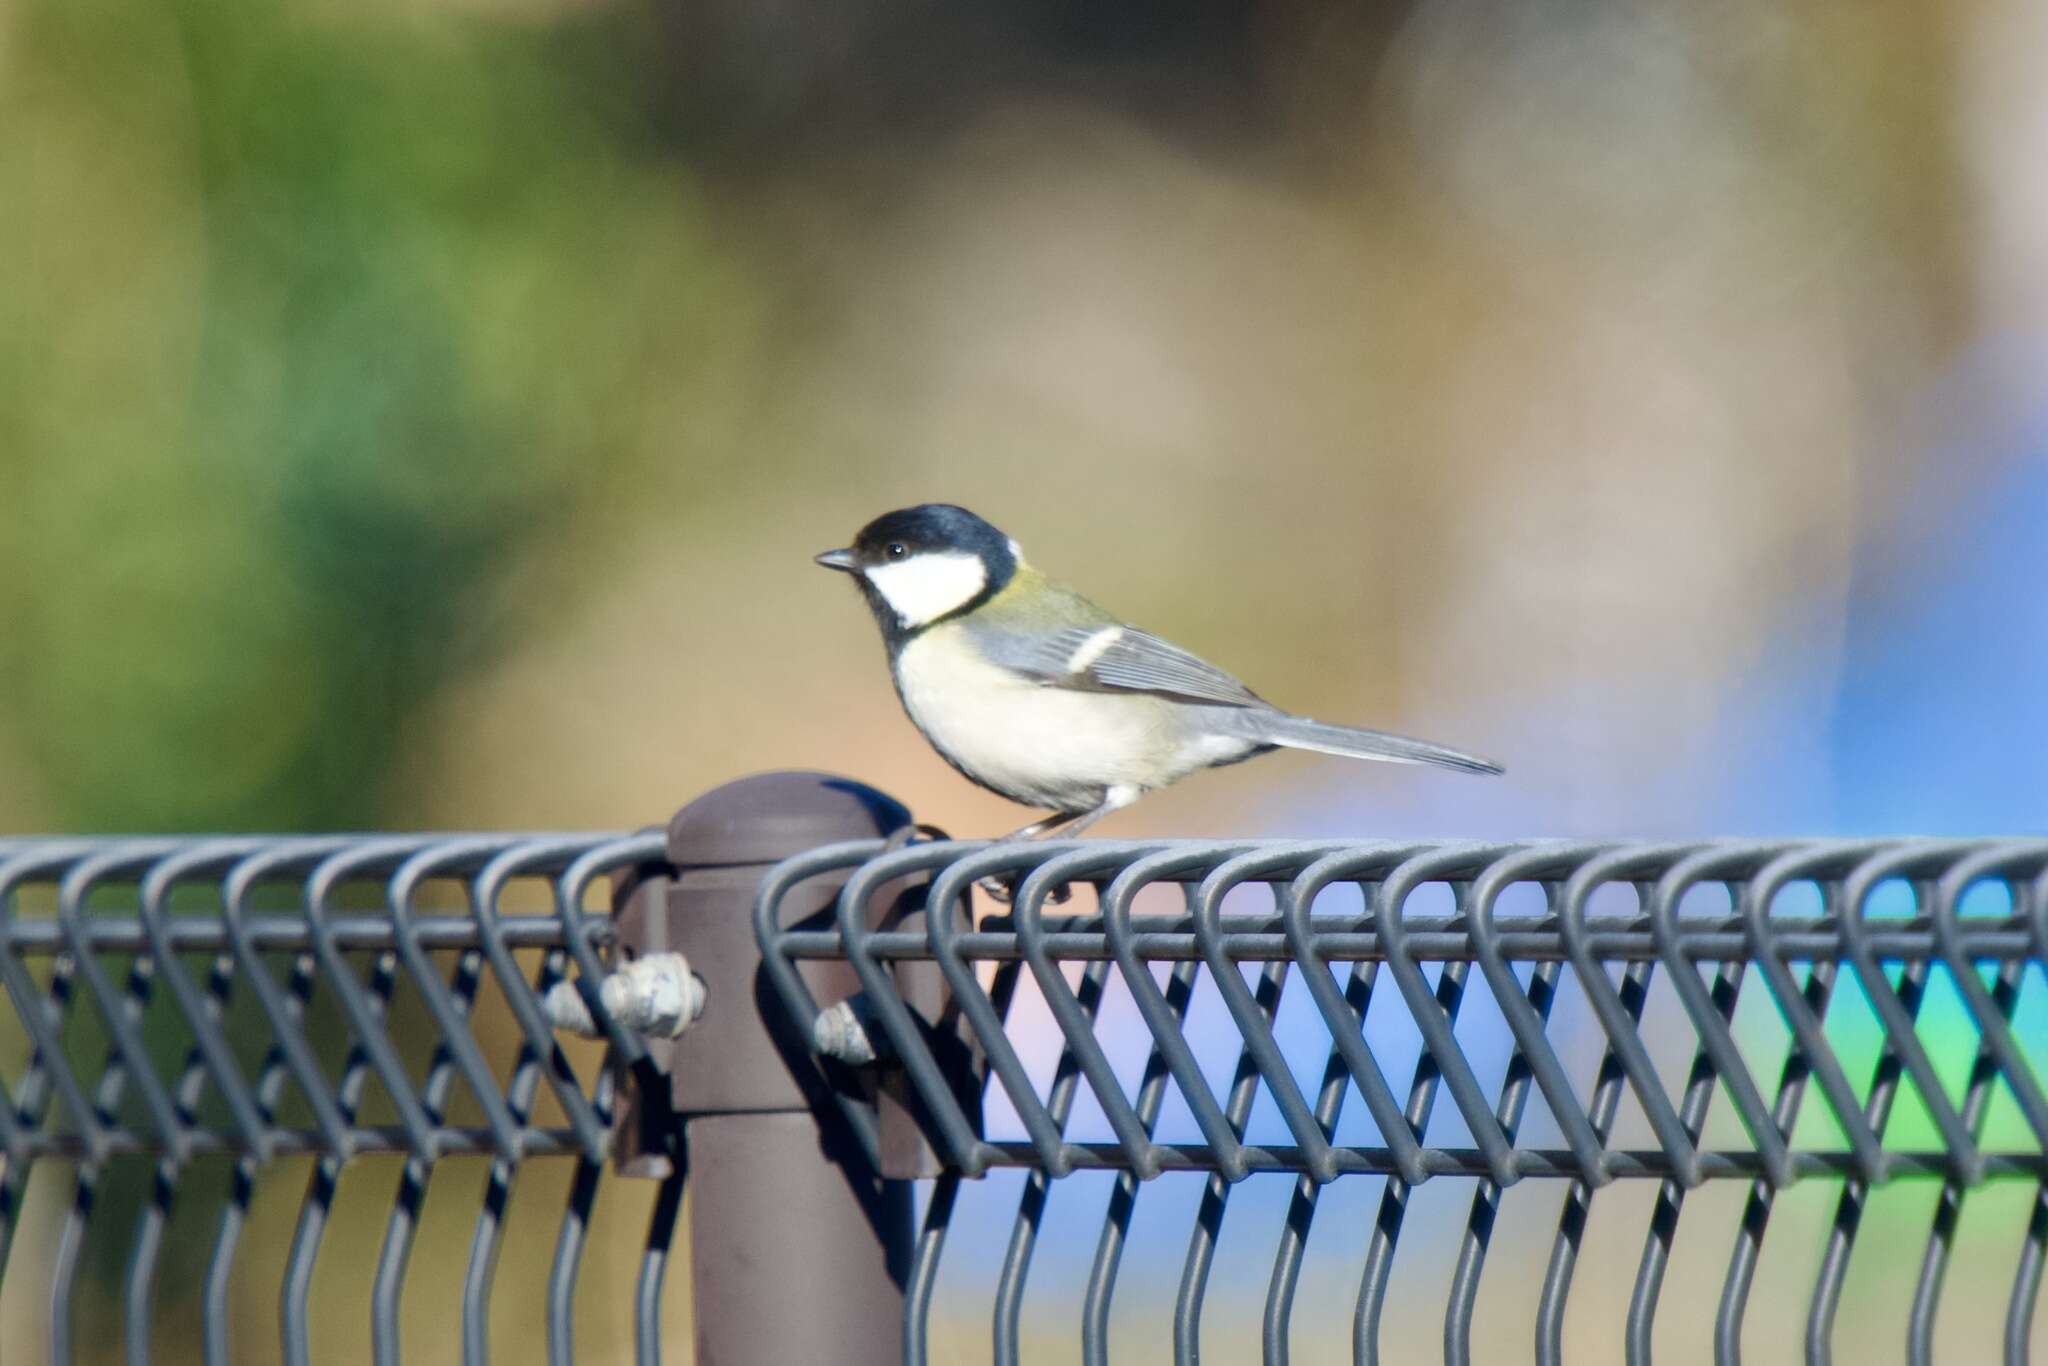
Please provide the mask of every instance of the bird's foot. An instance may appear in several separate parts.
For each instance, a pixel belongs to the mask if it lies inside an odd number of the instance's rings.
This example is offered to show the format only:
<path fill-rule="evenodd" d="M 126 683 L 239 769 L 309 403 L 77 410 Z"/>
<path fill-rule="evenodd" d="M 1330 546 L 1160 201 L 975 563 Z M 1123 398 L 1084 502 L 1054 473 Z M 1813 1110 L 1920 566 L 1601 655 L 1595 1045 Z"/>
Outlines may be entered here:
<path fill-rule="evenodd" d="M 1000 905 L 1013 904 L 1016 887 L 996 875 L 990 875 L 979 880 L 977 884 L 990 899 Z M 1072 891 L 1070 886 L 1063 884 L 1053 889 L 1046 900 L 1053 904 L 1064 904 L 1071 899 Z"/>

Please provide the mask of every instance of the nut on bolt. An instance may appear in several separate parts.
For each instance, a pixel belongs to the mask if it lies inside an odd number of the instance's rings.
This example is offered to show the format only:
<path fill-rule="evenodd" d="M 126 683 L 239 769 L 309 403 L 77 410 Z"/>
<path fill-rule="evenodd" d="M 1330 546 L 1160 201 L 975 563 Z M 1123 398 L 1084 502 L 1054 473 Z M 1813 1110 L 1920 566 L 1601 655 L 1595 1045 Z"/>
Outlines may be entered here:
<path fill-rule="evenodd" d="M 702 1014 L 706 997 L 705 983 L 691 971 L 687 959 L 679 953 L 654 953 L 638 958 L 609 973 L 599 985 L 599 997 L 606 1011 L 625 1029 L 652 1038 L 677 1038 Z M 551 987 L 543 1001 L 544 1013 L 553 1028 L 588 1038 L 601 1037 L 603 1031 L 592 1018 L 575 984 L 564 980 Z"/>
<path fill-rule="evenodd" d="M 886 1035 L 875 1029 L 875 1010 L 866 993 L 859 993 L 821 1011 L 813 1022 L 812 1039 L 814 1049 L 821 1054 L 852 1066 L 862 1066 L 874 1063 L 891 1052 Z"/>

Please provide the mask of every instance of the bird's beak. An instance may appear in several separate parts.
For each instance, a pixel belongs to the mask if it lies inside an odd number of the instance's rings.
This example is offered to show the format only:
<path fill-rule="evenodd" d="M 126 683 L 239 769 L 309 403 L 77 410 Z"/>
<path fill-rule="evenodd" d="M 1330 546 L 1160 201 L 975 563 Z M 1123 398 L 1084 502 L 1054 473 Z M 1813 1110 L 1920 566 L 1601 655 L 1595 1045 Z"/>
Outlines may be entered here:
<path fill-rule="evenodd" d="M 816 564 L 832 569 L 849 573 L 857 572 L 858 567 L 854 552 L 848 549 L 832 549 L 814 556 Z"/>

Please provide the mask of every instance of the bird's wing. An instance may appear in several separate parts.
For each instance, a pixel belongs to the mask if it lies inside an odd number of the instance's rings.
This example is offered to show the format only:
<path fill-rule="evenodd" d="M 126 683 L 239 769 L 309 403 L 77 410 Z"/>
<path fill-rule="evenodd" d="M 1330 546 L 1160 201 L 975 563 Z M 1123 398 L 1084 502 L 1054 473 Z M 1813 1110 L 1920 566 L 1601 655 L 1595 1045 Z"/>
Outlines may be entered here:
<path fill-rule="evenodd" d="M 1147 693 L 1186 702 L 1260 708 L 1269 705 L 1236 679 L 1197 656 L 1158 637 L 1131 627 L 1082 625 L 1042 635 L 992 631 L 982 642 L 982 648 L 993 660 L 1050 686 L 1087 691 Z"/>

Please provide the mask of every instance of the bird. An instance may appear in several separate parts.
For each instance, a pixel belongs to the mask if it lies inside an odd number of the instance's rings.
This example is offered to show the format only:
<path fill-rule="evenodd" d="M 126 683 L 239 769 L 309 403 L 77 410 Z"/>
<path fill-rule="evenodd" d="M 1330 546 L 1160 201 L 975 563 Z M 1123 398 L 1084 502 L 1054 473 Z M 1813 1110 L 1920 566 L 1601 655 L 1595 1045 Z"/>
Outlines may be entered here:
<path fill-rule="evenodd" d="M 1050 813 L 1002 838 L 1072 837 L 1142 797 L 1199 770 L 1234 764 L 1283 747 L 1367 760 L 1439 766 L 1472 774 L 1500 774 L 1503 767 L 1487 759 L 1402 735 L 1326 723 L 1280 710 L 1214 664 L 1120 619 L 1029 565 L 1017 541 L 964 506 L 933 503 L 893 510 L 866 524 L 847 547 L 817 554 L 816 564 L 853 576 L 879 625 L 896 691 L 909 718 L 944 760 L 969 780 L 1018 804 Z"/>

